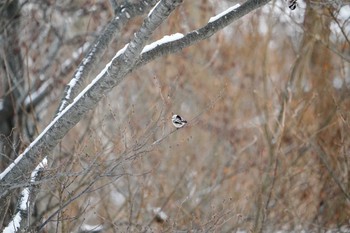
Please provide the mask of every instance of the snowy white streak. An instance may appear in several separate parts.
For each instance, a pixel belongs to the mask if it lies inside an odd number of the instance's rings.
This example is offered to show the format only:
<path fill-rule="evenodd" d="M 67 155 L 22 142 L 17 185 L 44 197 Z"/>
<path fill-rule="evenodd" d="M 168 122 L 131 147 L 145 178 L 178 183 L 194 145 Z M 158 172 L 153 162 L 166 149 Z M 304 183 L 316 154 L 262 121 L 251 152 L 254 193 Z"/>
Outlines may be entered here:
<path fill-rule="evenodd" d="M 222 12 L 217 15 L 210 18 L 208 22 L 209 23 L 210 23 L 217 20 L 222 17 L 233 11 L 239 7 L 240 7 L 240 4 L 237 4 L 233 6 Z"/>
<path fill-rule="evenodd" d="M 123 53 L 124 53 L 128 45 L 127 43 L 123 48 L 119 50 L 113 58 L 105 67 L 92 81 L 91 83 L 87 85 L 81 93 L 75 97 L 74 102 L 69 105 L 68 105 L 64 111 L 65 112 L 77 102 L 91 87 L 95 85 L 95 83 L 99 81 L 108 70 L 113 60 L 115 59 Z"/>
<path fill-rule="evenodd" d="M 91 59 L 94 55 L 96 51 L 96 47 L 97 47 L 99 43 L 97 43 L 87 56 L 84 59 L 81 66 L 79 66 L 77 71 L 75 74 L 75 75 L 68 84 L 69 87 L 66 94 L 65 99 L 70 99 L 71 97 L 71 93 L 76 84 L 80 79 L 84 69 L 85 69 L 85 66 L 89 63 Z M 87 50 L 90 44 L 89 43 L 85 43 L 82 48 L 83 49 L 79 49 L 79 51 L 84 52 Z M 59 109 L 59 113 L 60 112 L 64 109 L 61 108 L 64 107 L 66 102 L 68 101 L 64 100 Z M 78 55 L 75 51 L 73 54 L 73 56 L 76 60 L 80 56 L 80 52 Z M 67 64 L 71 64 L 71 61 L 67 61 L 66 60 Z"/>
<path fill-rule="evenodd" d="M 22 159 L 23 155 L 27 150 L 25 150 L 22 154 L 17 157 L 14 162 L 9 165 L 0 175 L 0 180 L 2 180 L 5 175 L 13 169 L 13 166 L 14 168 L 16 164 Z M 31 143 L 27 148 L 31 148 L 31 144 L 32 145 Z"/>
<path fill-rule="evenodd" d="M 91 83 L 85 87 L 81 93 L 74 99 L 74 101 L 61 111 L 42 132 L 43 133 L 39 134 L 37 138 L 26 148 L 24 152 L 17 157 L 14 162 L 9 165 L 0 175 L 0 180 L 1 180 L 16 166 L 23 157 L 47 132 L 71 107 L 75 105 L 75 104 L 85 93 L 89 91 L 89 90 L 96 82 L 100 80 L 107 71 L 112 62 L 111 60 L 106 66 L 96 77 L 97 78 L 93 79 Z M 126 44 L 125 47 L 118 51 L 114 57 L 113 60 L 123 53 L 124 53 L 125 49 L 127 48 L 128 44 Z"/>
<path fill-rule="evenodd" d="M 174 41 L 180 39 L 184 37 L 184 35 L 180 33 L 176 33 L 168 36 L 164 36 L 164 37 L 150 44 L 145 46 L 142 51 L 141 54 L 149 51 L 160 45 Z"/>
<path fill-rule="evenodd" d="M 150 17 L 150 16 L 154 10 L 159 4 L 161 1 L 158 1 L 156 5 L 152 8 L 148 14 L 148 17 Z"/>
<path fill-rule="evenodd" d="M 103 226 L 101 225 L 95 225 L 83 224 L 80 228 L 81 231 L 88 232 L 96 232 L 101 231 L 103 230 Z"/>
<path fill-rule="evenodd" d="M 21 218 L 19 211 L 14 217 L 13 219 L 3 231 L 3 233 L 14 233 L 18 231 L 16 230 L 18 230 L 20 226 Z"/>
<path fill-rule="evenodd" d="M 22 219 L 21 215 L 21 211 L 25 211 L 28 210 L 29 204 L 30 206 L 29 199 L 30 192 L 29 188 L 24 188 L 24 189 L 21 193 L 21 197 L 19 205 L 19 210 L 16 214 L 12 220 L 4 230 L 3 233 L 10 233 L 15 232 L 20 228 L 20 224 Z M 37 166 L 31 174 L 31 178 L 30 183 L 34 182 L 39 171 L 47 165 L 47 158 L 45 157 L 41 163 Z"/>

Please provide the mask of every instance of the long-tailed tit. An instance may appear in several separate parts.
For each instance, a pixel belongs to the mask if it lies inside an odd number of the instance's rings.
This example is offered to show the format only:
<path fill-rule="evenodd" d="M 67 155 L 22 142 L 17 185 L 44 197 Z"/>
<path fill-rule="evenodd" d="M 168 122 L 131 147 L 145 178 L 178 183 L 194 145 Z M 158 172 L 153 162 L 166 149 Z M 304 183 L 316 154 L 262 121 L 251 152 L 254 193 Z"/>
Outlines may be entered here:
<path fill-rule="evenodd" d="M 172 118 L 172 122 L 173 124 L 176 128 L 180 128 L 184 126 L 184 125 L 188 122 L 181 117 L 182 116 L 177 115 L 173 115 Z"/>

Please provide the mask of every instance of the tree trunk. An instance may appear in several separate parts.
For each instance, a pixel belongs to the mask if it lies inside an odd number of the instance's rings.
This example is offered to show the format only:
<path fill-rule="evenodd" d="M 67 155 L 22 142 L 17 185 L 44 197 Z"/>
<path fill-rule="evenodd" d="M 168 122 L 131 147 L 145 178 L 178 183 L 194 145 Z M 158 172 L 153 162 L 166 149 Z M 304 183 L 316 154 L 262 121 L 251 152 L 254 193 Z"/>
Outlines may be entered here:
<path fill-rule="evenodd" d="M 0 83 L 0 95 L 2 99 L 0 99 L 0 170 L 2 171 L 15 159 L 20 143 L 19 136 L 21 132 L 21 128 L 22 116 L 18 115 L 17 111 L 20 99 L 23 94 L 23 66 L 20 46 L 19 43 L 18 33 L 20 25 L 20 10 L 18 0 L 9 0 L 4 2 L 0 3 Z M 0 206 L 6 206 L 4 211 L 14 210 L 15 202 L 11 201 L 11 198 L 7 198 L 6 204 L 0 202 Z M 0 218 L 0 225 L 10 219 L 4 219 L 7 215 L 3 214 Z"/>

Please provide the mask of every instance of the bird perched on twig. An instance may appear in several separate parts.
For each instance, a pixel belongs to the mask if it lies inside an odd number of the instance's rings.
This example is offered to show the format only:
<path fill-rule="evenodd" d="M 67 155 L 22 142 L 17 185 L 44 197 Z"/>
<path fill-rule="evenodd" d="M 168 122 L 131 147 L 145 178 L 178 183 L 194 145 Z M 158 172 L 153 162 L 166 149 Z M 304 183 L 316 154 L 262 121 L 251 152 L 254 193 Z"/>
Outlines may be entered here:
<path fill-rule="evenodd" d="M 172 122 L 173 124 L 176 128 L 180 128 L 184 126 L 187 122 L 188 121 L 184 120 L 181 116 L 175 114 L 175 115 L 172 116 Z"/>

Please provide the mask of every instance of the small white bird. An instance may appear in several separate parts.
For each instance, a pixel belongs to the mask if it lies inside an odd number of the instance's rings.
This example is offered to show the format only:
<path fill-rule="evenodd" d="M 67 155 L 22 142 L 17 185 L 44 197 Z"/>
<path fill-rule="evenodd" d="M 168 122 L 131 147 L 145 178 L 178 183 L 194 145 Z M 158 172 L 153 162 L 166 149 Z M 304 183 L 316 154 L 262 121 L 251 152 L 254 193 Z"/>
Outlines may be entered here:
<path fill-rule="evenodd" d="M 173 115 L 172 118 L 172 122 L 173 124 L 176 128 L 180 128 L 184 126 L 184 125 L 188 122 L 181 117 L 182 116 L 177 115 Z"/>

